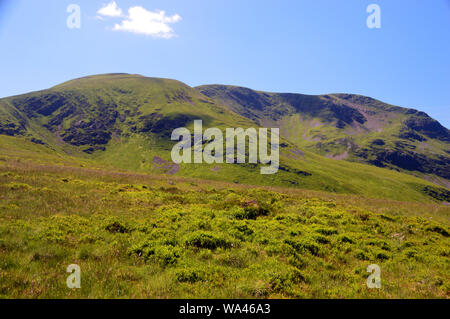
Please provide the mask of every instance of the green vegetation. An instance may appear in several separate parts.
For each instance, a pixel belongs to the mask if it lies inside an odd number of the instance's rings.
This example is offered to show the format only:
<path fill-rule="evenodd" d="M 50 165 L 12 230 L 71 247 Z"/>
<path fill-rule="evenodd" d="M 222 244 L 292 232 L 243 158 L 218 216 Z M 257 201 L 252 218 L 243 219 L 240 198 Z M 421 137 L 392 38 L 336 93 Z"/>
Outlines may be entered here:
<path fill-rule="evenodd" d="M 241 98 L 230 104 L 201 87 L 197 90 L 177 81 L 124 74 L 110 74 L 73 80 L 50 89 L 0 100 L 0 298 L 449 298 L 450 286 L 449 190 L 445 172 L 448 166 L 446 131 L 419 112 L 393 107 L 368 98 L 350 95 L 311 96 L 275 95 L 238 89 Z M 176 165 L 170 159 L 172 129 L 183 126 L 192 129 L 192 119 L 202 119 L 205 127 L 257 127 L 257 117 L 264 120 L 264 126 L 281 125 L 282 138 L 279 173 L 261 176 L 258 164 Z M 423 164 L 413 175 L 367 164 L 386 150 L 406 151 L 396 137 L 400 132 L 419 149 L 418 139 L 427 139 L 425 151 L 413 157 Z M 366 288 L 367 267 L 371 264 L 381 265 L 382 289 L 374 290 Z M 81 289 L 68 290 L 66 267 L 71 264 L 81 265 Z M 335 160 L 346 151 L 350 161 Z M 380 162 L 391 168 L 400 167 L 384 160 Z M 365 116 L 376 112 L 375 123 Z M 366 164 L 357 162 L 362 155 Z"/>
<path fill-rule="evenodd" d="M 287 188 L 256 187 L 172 176 L 141 174 L 98 166 L 85 161 L 22 150 L 22 157 L 9 153 L 0 157 L 0 294 L 2 298 L 350 298 L 448 298 L 450 289 L 449 272 L 449 207 L 435 203 L 404 202 Z M 382 287 L 379 291 L 366 288 L 367 266 L 373 263 L 381 265 Z M 74 263 L 81 266 L 81 289 L 70 290 L 66 286 L 66 266 Z M 36 157 L 26 160 L 32 154 Z"/>
<path fill-rule="evenodd" d="M 434 176 L 433 181 L 446 187 L 450 185 L 447 181 L 435 177 L 450 179 L 450 160 L 449 153 L 450 131 L 424 113 L 416 110 L 403 108 L 387 104 L 368 97 L 351 94 L 333 94 L 316 96 L 299 94 L 288 94 L 261 92 L 240 87 L 221 85 L 207 85 L 198 87 L 198 91 L 239 114 L 261 125 L 279 127 L 282 135 L 299 147 L 335 159 L 366 163 L 380 167 L 386 167 L 421 176 L 425 175 Z"/>
<path fill-rule="evenodd" d="M 445 192 L 433 190 L 434 182 L 445 186 L 446 180 L 432 175 L 427 182 L 419 171 L 416 177 L 368 165 L 328 158 L 306 150 L 311 148 L 299 142 L 299 138 L 286 133 L 286 129 L 302 134 L 305 125 L 310 127 L 306 118 L 327 118 L 330 124 L 310 128 L 332 136 L 351 135 L 333 130 L 334 117 L 348 117 L 341 120 L 363 122 L 363 118 L 354 109 L 342 111 L 335 105 L 324 103 L 322 98 L 296 95 L 281 95 L 307 115 L 303 124 L 268 121 L 265 125 L 281 125 L 281 132 L 291 140 L 281 140 L 281 165 L 278 173 L 271 176 L 264 176 L 259 173 L 259 168 L 249 164 L 237 165 L 176 165 L 171 162 L 170 151 L 175 143 L 169 139 L 173 129 L 185 126 L 192 130 L 193 119 L 203 119 L 204 128 L 217 127 L 223 130 L 228 127 L 257 127 L 252 117 L 239 109 L 221 104 L 222 100 L 217 101 L 178 81 L 125 74 L 107 74 L 76 79 L 46 90 L 8 98 L 0 100 L 0 122 L 8 129 L 0 133 L 0 142 L 5 153 L 11 152 L 22 158 L 27 155 L 31 161 L 39 160 L 33 153 L 25 154 L 24 150 L 54 155 L 58 158 L 71 156 L 72 161 L 84 161 L 91 165 L 107 166 L 138 172 L 175 175 L 245 184 L 289 187 L 409 201 L 446 201 Z M 388 107 L 380 102 L 355 101 L 351 103 L 369 103 L 380 110 L 398 112 L 402 108 Z M 293 107 L 280 105 L 275 97 L 277 104 L 271 106 L 268 117 L 275 109 L 284 114 Z M 256 95 L 246 109 L 250 112 L 264 94 L 252 92 Z M 313 143 L 307 135 L 303 141 Z M 261 108 L 269 102 L 264 99 Z M 244 212 L 251 215 L 258 212 Z"/>

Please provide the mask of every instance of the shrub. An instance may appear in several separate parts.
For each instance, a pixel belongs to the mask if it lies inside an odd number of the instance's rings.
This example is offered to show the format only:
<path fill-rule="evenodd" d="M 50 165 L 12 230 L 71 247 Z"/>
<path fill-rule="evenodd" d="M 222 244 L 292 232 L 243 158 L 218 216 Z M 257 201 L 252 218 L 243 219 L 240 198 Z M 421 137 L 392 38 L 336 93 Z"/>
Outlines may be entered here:
<path fill-rule="evenodd" d="M 326 244 L 330 243 L 329 239 L 321 235 L 315 235 L 313 236 L 315 241 L 320 244 Z"/>
<path fill-rule="evenodd" d="M 294 253 L 292 257 L 289 257 L 288 262 L 288 263 L 298 269 L 303 269 L 308 265 L 307 261 L 302 258 L 302 257 L 295 253 Z"/>
<path fill-rule="evenodd" d="M 380 248 L 387 251 L 390 251 L 391 249 L 390 245 L 386 241 L 374 239 L 375 240 L 371 240 L 367 241 L 367 245 L 379 247 Z"/>
<path fill-rule="evenodd" d="M 448 231 L 444 229 L 444 228 L 437 225 L 432 225 L 434 226 L 428 226 L 426 229 L 427 231 L 434 232 L 438 233 L 444 236 L 445 237 L 449 237 L 449 235 Z"/>
<path fill-rule="evenodd" d="M 418 253 L 417 249 L 413 248 L 407 248 L 409 249 L 405 249 L 404 253 L 407 258 L 412 258 L 417 259 L 418 255 Z"/>
<path fill-rule="evenodd" d="M 280 271 L 274 272 L 269 275 L 269 283 L 272 291 L 277 292 L 290 292 L 292 284 L 297 284 L 303 282 L 308 282 L 307 277 L 299 270 L 293 267 L 292 266 L 290 270 L 284 271 Z"/>
<path fill-rule="evenodd" d="M 180 248 L 148 241 L 144 241 L 129 248 L 128 253 L 130 255 L 136 255 L 145 259 L 146 260 L 150 260 L 159 263 L 163 266 L 167 266 L 175 264 L 180 257 L 182 253 Z"/>
<path fill-rule="evenodd" d="M 219 286 L 225 280 L 225 276 L 220 268 L 216 267 L 210 267 L 203 269 L 193 268 L 188 267 L 177 270 L 175 274 L 175 277 L 178 282 L 186 282 L 191 283 L 208 281 L 209 282 L 214 283 L 215 286 Z"/>
<path fill-rule="evenodd" d="M 32 187 L 30 185 L 23 183 L 10 183 L 5 185 L 6 187 L 13 191 L 19 191 L 19 190 L 23 191 L 27 191 L 32 190 Z"/>
<path fill-rule="evenodd" d="M 391 221 L 389 222 L 394 222 L 396 221 L 395 217 L 390 216 L 382 214 L 380 214 L 379 217 L 384 220 Z"/>
<path fill-rule="evenodd" d="M 364 221 L 368 221 L 370 218 L 370 214 L 368 213 L 364 213 L 360 212 L 357 216 L 361 219 L 360 220 L 364 222 Z"/>
<path fill-rule="evenodd" d="M 440 249 L 439 250 L 439 255 L 443 257 L 449 257 L 450 255 L 450 249 L 442 248 Z"/>
<path fill-rule="evenodd" d="M 329 236 L 335 234 L 339 233 L 338 232 L 337 230 L 333 228 L 318 227 L 314 229 L 317 232 L 323 235 Z"/>
<path fill-rule="evenodd" d="M 354 239 L 347 235 L 342 235 L 338 237 L 338 241 L 344 243 L 348 243 L 352 244 L 354 243 Z"/>
<path fill-rule="evenodd" d="M 410 241 L 407 241 L 403 243 L 402 246 L 403 247 L 408 248 L 410 247 L 414 247 L 415 245 L 415 243 Z"/>
<path fill-rule="evenodd" d="M 128 254 L 131 255 L 137 255 L 137 256 L 146 258 L 154 254 L 155 250 L 154 245 L 154 243 L 146 240 L 131 246 L 128 250 Z"/>
<path fill-rule="evenodd" d="M 374 257 L 379 260 L 386 260 L 390 258 L 390 256 L 388 254 L 381 250 L 375 250 L 373 253 Z"/>
<path fill-rule="evenodd" d="M 287 273 L 280 273 L 276 272 L 278 273 L 273 273 L 270 275 L 269 282 L 272 291 L 277 292 L 283 292 L 289 289 L 291 285 L 290 279 Z"/>
<path fill-rule="evenodd" d="M 175 264 L 180 256 L 181 256 L 181 252 L 180 248 L 176 247 L 168 246 L 157 246 L 154 250 L 154 255 L 155 261 L 159 262 L 162 266 L 167 266 Z"/>
<path fill-rule="evenodd" d="M 78 258 L 82 260 L 86 260 L 90 258 L 91 253 L 90 249 L 87 247 L 82 247 L 78 253 Z"/>
<path fill-rule="evenodd" d="M 120 223 L 116 221 L 114 221 L 106 226 L 105 229 L 111 233 L 130 233 L 131 231 L 132 230 L 128 228 Z"/>
<path fill-rule="evenodd" d="M 252 219 L 254 220 L 261 216 L 265 216 L 269 215 L 270 211 L 268 208 L 259 206 L 248 206 L 250 207 L 246 207 L 242 210 L 238 210 L 234 213 L 234 217 L 241 220 L 244 219 Z"/>
<path fill-rule="evenodd" d="M 284 242 L 289 245 L 293 247 L 297 252 L 302 253 L 306 251 L 308 251 L 313 255 L 318 256 L 320 251 L 320 247 L 313 241 L 309 239 L 304 239 L 299 241 L 295 240 L 287 239 Z"/>
<path fill-rule="evenodd" d="M 175 273 L 176 280 L 179 282 L 186 282 L 193 283 L 201 281 L 203 281 L 206 279 L 206 275 L 204 271 L 196 269 L 190 269 L 187 268 L 179 270 Z"/>
<path fill-rule="evenodd" d="M 201 230 L 210 230 L 212 229 L 211 225 L 209 221 L 202 220 L 198 222 L 198 228 Z"/>
<path fill-rule="evenodd" d="M 370 259 L 367 255 L 363 250 L 357 250 L 355 253 L 355 257 L 360 260 L 368 260 Z"/>
<path fill-rule="evenodd" d="M 295 229 L 291 229 L 289 233 L 289 235 L 293 237 L 300 236 L 302 234 L 302 230 L 298 228 L 293 228 Z"/>
<path fill-rule="evenodd" d="M 224 238 L 215 235 L 209 232 L 195 232 L 188 237 L 185 242 L 186 246 L 188 246 L 200 248 L 204 248 L 214 250 L 218 248 L 229 248 L 233 245 L 229 241 Z"/>
<path fill-rule="evenodd" d="M 249 236 L 253 234 L 255 232 L 250 228 L 249 228 L 247 224 L 239 224 L 234 227 L 240 232 L 247 236 Z"/>

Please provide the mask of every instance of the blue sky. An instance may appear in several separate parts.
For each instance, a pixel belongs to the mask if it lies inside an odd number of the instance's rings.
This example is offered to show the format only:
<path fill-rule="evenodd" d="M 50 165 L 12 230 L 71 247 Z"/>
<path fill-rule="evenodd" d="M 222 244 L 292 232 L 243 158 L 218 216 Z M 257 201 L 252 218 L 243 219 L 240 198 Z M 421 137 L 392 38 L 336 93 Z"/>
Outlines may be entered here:
<path fill-rule="evenodd" d="M 437 119 L 446 127 L 450 127 L 450 0 L 444 0 L 344 0 L 270 0 L 116 0 L 117 11 L 103 11 L 122 14 L 115 17 L 99 14 L 98 10 L 108 4 L 111 0 L 0 0 L 0 97 L 8 96 L 46 88 L 76 77 L 101 73 L 122 72 L 177 79 L 192 86 L 215 83 L 239 85 L 267 91 L 313 94 L 343 92 L 367 95 L 392 104 L 420 109 Z M 381 29 L 369 29 L 366 24 L 368 4 L 378 4 L 381 9 Z M 68 29 L 66 22 L 69 15 L 66 11 L 69 4 L 78 4 L 81 9 L 81 29 Z M 140 10 L 128 11 L 130 7 L 140 7 Z M 151 12 L 163 10 L 164 14 Z"/>

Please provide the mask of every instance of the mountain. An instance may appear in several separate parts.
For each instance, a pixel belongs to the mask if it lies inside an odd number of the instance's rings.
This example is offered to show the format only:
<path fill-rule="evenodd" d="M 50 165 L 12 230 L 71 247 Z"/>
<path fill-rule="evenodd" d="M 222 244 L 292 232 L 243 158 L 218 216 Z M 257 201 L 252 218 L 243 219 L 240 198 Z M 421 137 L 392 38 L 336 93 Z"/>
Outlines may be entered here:
<path fill-rule="evenodd" d="M 257 91 L 241 87 L 221 85 L 206 85 L 197 87 L 198 91 L 239 114 L 248 118 L 262 126 L 279 127 L 281 135 L 293 142 L 298 146 L 330 158 L 364 163 L 413 173 L 418 176 L 422 176 L 443 185 L 450 186 L 450 131 L 423 112 L 387 104 L 369 97 L 351 94 L 308 95 L 284 93 L 272 93 Z"/>
<path fill-rule="evenodd" d="M 350 95 L 309 96 L 293 94 L 264 93 L 236 87 L 212 86 L 193 88 L 179 81 L 126 74 L 106 74 L 75 79 L 46 90 L 0 99 L 0 151 L 6 156 L 43 162 L 60 158 L 93 166 L 104 165 L 130 171 L 191 177 L 244 184 L 289 187 L 409 201 L 450 201 L 450 193 L 447 188 L 435 184 L 446 185 L 448 176 L 448 131 L 423 113 L 391 106 L 371 99 Z M 283 137 L 280 146 L 280 170 L 275 175 L 260 175 L 259 164 L 173 164 L 170 153 L 175 142 L 170 139 L 172 131 L 179 127 L 186 127 L 192 130 L 193 120 L 202 119 L 205 127 L 231 128 L 266 127 L 279 127 Z M 417 177 L 385 168 L 417 169 Z M 403 162 L 411 164 L 414 159 L 415 167 L 407 167 Z M 352 161 L 340 161 L 335 158 L 347 159 Z M 426 177 L 433 182 L 418 177 Z"/>
<path fill-rule="evenodd" d="M 432 174 L 408 171 L 397 166 L 377 167 L 358 157 L 358 147 L 348 149 L 348 160 L 335 159 L 347 148 L 326 152 L 316 145 L 340 136 L 355 144 L 367 145 L 376 139 L 373 157 L 395 141 L 405 141 L 414 146 L 417 140 L 396 137 L 396 127 L 409 126 L 408 132 L 422 137 L 437 155 L 424 152 L 435 171 L 443 168 L 432 163 L 448 145 L 442 128 L 423 114 L 389 106 L 371 100 L 362 106 L 361 98 L 333 95 L 328 98 L 293 95 L 277 95 L 236 88 L 238 93 L 226 93 L 221 88 L 196 89 L 178 81 L 125 74 L 105 74 L 76 79 L 46 90 L 0 99 L 0 298 L 158 298 L 284 299 L 292 298 L 449 298 L 450 284 L 448 275 L 450 190 L 425 179 L 438 177 Z M 284 135 L 280 144 L 280 169 L 276 175 L 260 175 L 259 164 L 176 164 L 171 161 L 172 131 L 180 126 L 192 129 L 194 120 L 203 119 L 204 128 L 279 127 Z M 367 289 L 367 267 L 374 264 L 381 268 L 382 289 Z M 67 289 L 67 265 L 78 265 L 81 270 L 81 289 Z M 374 118 L 379 119 L 380 131 L 376 132 Z"/>

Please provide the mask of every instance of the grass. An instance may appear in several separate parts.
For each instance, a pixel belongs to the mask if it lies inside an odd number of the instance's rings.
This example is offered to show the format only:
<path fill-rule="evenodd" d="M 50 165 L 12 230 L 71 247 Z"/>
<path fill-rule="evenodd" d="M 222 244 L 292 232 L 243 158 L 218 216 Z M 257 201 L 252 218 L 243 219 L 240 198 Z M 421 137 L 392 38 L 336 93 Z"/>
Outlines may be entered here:
<path fill-rule="evenodd" d="M 180 165 L 174 175 L 169 175 L 172 128 L 191 125 L 192 119 L 202 119 L 205 127 L 246 127 L 257 126 L 251 120 L 241 117 L 181 82 L 122 74 L 89 77 L 68 82 L 48 90 L 0 100 L 0 298 L 449 298 L 449 191 L 419 177 L 358 163 L 330 159 L 304 150 L 285 140 L 281 141 L 280 172 L 265 177 L 253 165 Z M 305 134 L 312 138 L 320 132 L 308 122 L 331 114 L 328 108 L 310 109 L 311 117 L 298 128 L 298 136 L 286 135 L 296 142 Z M 371 264 L 381 265 L 382 289 L 372 291 L 366 287 L 367 267 Z M 81 268 L 81 289 L 71 290 L 66 287 L 66 267 L 77 263 Z M 298 119 L 290 113 L 279 117 L 287 129 L 294 129 Z M 321 132 L 339 139 L 343 136 L 340 130 L 321 127 Z M 389 149 L 394 144 L 381 134 L 372 133 L 363 144 L 375 138 L 384 138 Z M 430 147 L 440 149 L 442 142 L 430 141 Z M 398 128 L 399 121 L 389 126 L 393 135 Z M 335 155 L 343 151 L 342 145 L 336 142 Z M 321 103 L 317 98 L 305 97 L 307 101 Z"/>
<path fill-rule="evenodd" d="M 405 202 L 341 194 L 285 188 L 241 185 L 181 177 L 133 173 L 105 167 L 81 167 L 88 164 L 62 158 L 52 160 L 52 164 L 4 155 L 0 161 L 0 297 L 5 298 L 449 298 L 449 207 L 434 203 Z M 382 288 L 374 291 L 366 287 L 367 266 L 374 263 L 381 266 Z M 75 263 L 81 266 L 81 289 L 71 290 L 66 287 L 67 266 Z"/>

